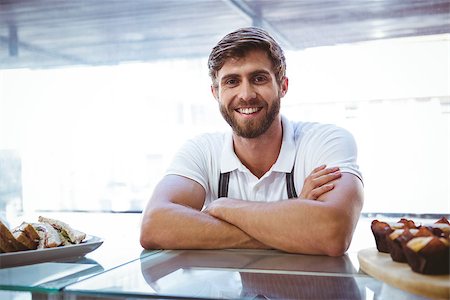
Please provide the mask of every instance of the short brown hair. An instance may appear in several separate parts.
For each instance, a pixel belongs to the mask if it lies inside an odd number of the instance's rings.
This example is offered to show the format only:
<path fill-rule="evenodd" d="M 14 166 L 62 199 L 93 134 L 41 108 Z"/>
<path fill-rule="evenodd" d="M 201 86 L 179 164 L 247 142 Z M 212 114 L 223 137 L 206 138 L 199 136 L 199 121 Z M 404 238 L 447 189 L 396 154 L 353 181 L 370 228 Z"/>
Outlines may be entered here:
<path fill-rule="evenodd" d="M 250 27 L 246 28 L 242 28 L 228 34 L 220 40 L 211 52 L 208 60 L 209 74 L 212 80 L 214 87 L 218 86 L 216 81 L 218 72 L 229 58 L 243 58 L 249 51 L 258 49 L 265 51 L 272 62 L 274 72 L 278 83 L 281 83 L 282 79 L 286 73 L 286 66 L 285 57 L 282 49 L 278 43 L 264 30 L 256 27 Z"/>

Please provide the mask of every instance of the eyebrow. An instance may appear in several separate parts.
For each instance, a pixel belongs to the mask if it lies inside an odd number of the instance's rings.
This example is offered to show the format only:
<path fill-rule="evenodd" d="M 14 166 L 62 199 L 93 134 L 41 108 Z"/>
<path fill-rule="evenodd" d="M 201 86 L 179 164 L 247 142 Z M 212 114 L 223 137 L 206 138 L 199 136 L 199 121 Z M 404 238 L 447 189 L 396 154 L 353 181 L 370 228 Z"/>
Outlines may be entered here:
<path fill-rule="evenodd" d="M 250 73 L 250 77 L 254 77 L 253 76 L 262 74 L 269 75 L 270 77 L 270 72 L 264 69 L 258 69 L 260 70 L 256 70 Z M 241 76 L 241 75 L 234 73 L 230 73 L 232 74 L 227 74 L 225 75 L 221 78 L 221 82 L 223 82 L 231 78 L 240 78 Z"/>

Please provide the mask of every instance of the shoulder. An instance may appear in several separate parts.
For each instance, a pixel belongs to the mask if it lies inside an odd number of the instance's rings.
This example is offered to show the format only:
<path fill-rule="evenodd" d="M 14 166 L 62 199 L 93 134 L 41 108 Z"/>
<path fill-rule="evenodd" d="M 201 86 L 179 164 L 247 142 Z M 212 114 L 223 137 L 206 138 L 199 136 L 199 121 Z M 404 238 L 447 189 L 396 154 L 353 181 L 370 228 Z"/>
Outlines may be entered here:
<path fill-rule="evenodd" d="M 298 142 L 296 143 L 302 142 L 321 141 L 323 142 L 331 139 L 340 138 L 348 139 L 352 140 L 353 138 L 352 134 L 346 129 L 342 127 L 332 124 L 313 122 L 301 122 L 289 121 L 293 129 L 294 139 Z"/>
<path fill-rule="evenodd" d="M 177 151 L 167 169 L 165 174 L 179 175 L 193 180 L 200 184 L 207 192 L 210 188 L 210 180 L 218 181 L 217 177 L 220 169 L 220 159 L 224 141 L 226 137 L 226 133 L 206 133 L 194 137 L 187 140 L 181 148 Z"/>
<path fill-rule="evenodd" d="M 215 151 L 222 148 L 226 137 L 226 133 L 220 132 L 217 132 L 213 133 L 205 133 L 194 137 L 190 139 L 185 143 L 185 147 L 192 147 L 197 148 L 202 151 Z"/>
<path fill-rule="evenodd" d="M 333 124 L 306 122 L 302 123 L 296 123 L 296 131 L 297 160 L 300 160 L 300 165 L 305 166 L 305 174 L 308 174 L 316 167 L 324 164 L 330 167 L 337 166 L 341 169 L 341 172 L 352 173 L 362 180 L 362 176 L 357 163 L 357 144 L 351 132 L 345 128 Z"/>
<path fill-rule="evenodd" d="M 226 133 L 216 132 L 218 133 L 205 133 L 191 138 L 185 141 L 181 147 L 176 153 L 175 158 L 177 159 L 199 161 L 203 161 L 207 162 L 218 158 L 221 154 L 226 137 Z"/>

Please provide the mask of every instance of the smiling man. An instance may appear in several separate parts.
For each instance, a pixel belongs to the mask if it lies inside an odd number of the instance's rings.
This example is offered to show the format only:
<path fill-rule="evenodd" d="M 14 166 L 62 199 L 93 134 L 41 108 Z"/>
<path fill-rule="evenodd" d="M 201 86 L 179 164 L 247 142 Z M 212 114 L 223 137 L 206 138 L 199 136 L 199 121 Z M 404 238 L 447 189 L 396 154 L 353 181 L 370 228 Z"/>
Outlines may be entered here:
<path fill-rule="evenodd" d="M 288 90 L 285 59 L 282 49 L 266 31 L 253 27 L 240 29 L 227 35 L 213 48 L 208 61 L 212 94 L 217 101 L 222 115 L 233 131 L 226 133 L 205 134 L 187 142 L 178 152 L 164 177 L 156 187 L 142 217 L 140 242 L 145 249 L 206 249 L 247 248 L 278 249 L 286 252 L 335 256 L 342 255 L 348 248 L 362 208 L 363 200 L 362 177 L 356 162 L 357 153 L 354 139 L 348 131 L 333 125 L 291 121 L 280 114 L 280 102 Z"/>

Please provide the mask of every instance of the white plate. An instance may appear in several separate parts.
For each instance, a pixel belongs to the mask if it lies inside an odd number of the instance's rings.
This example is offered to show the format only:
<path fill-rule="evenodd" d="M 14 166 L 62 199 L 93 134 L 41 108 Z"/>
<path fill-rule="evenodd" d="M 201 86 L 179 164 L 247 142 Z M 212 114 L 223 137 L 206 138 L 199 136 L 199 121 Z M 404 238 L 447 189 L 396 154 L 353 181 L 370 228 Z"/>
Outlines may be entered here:
<path fill-rule="evenodd" d="M 0 253 L 0 268 L 10 267 L 29 264 L 49 261 L 53 261 L 59 259 L 73 257 L 82 256 L 98 248 L 103 242 L 101 238 L 93 236 L 88 236 L 83 242 L 79 244 L 63 246 L 52 248 L 48 248 L 15 252 L 4 253 Z"/>

